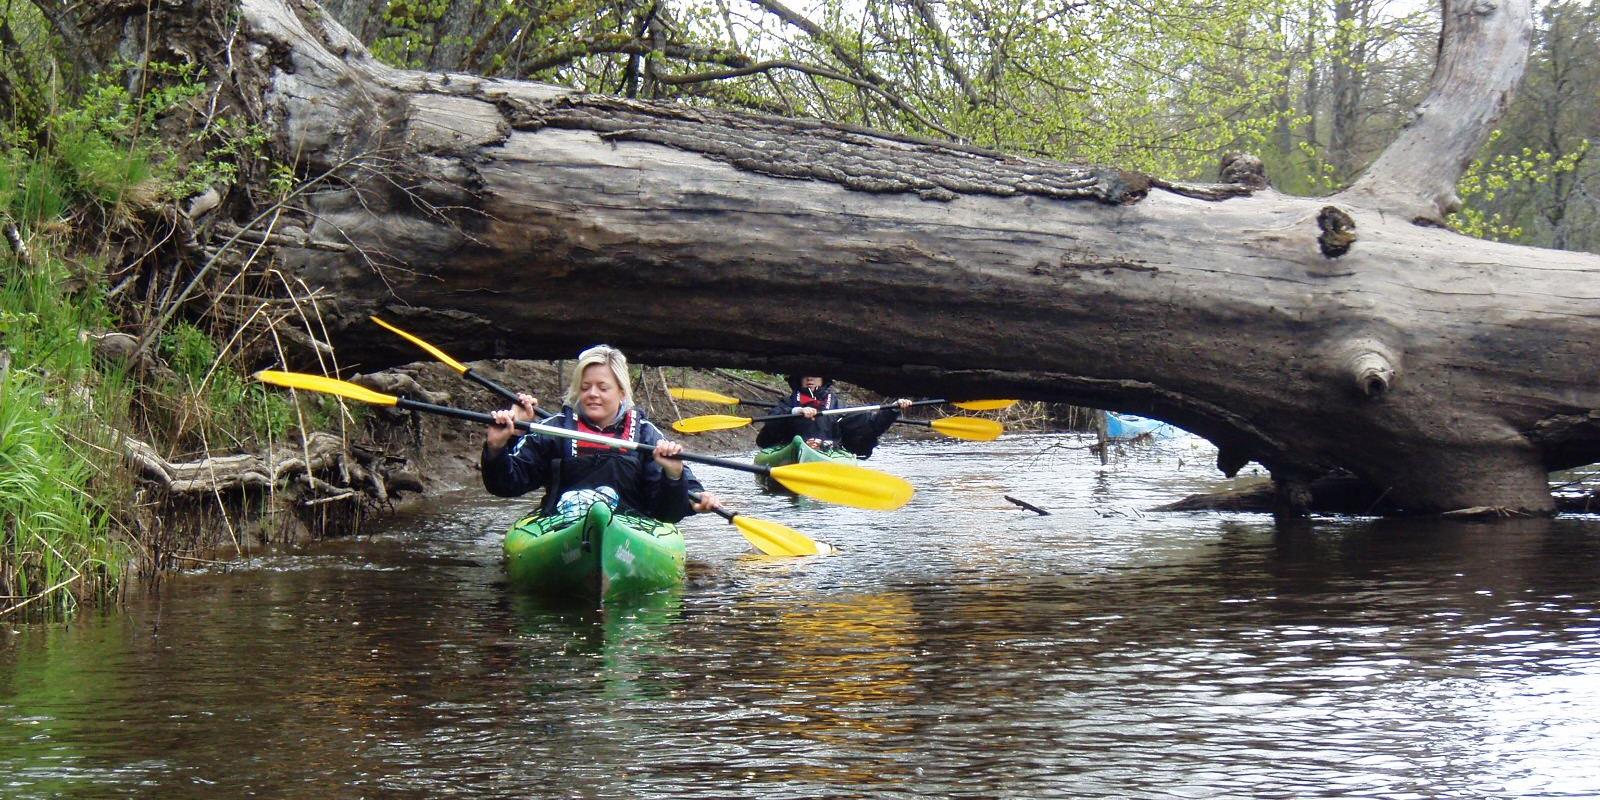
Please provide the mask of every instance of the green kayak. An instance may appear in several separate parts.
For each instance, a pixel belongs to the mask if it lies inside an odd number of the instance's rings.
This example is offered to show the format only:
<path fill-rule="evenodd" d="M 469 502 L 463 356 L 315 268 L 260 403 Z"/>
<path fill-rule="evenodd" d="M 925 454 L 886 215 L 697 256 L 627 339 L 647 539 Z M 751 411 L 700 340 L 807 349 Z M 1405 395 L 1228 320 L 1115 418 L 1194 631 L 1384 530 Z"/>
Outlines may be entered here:
<path fill-rule="evenodd" d="M 854 453 L 842 448 L 836 447 L 825 449 L 814 448 L 807 444 L 801 436 L 795 436 L 791 441 L 782 445 L 765 448 L 758 451 L 753 460 L 758 465 L 773 467 L 791 464 L 827 461 L 849 464 L 857 464 L 858 458 Z M 758 479 L 768 490 L 782 490 L 781 486 L 764 476 L 758 475 Z"/>
<path fill-rule="evenodd" d="M 685 577 L 685 540 L 675 525 L 625 512 L 615 512 L 603 503 L 595 503 L 582 518 L 531 516 L 520 521 L 507 532 L 504 542 L 507 574 L 513 587 L 545 595 L 609 598 L 642 594 L 681 585 Z"/>

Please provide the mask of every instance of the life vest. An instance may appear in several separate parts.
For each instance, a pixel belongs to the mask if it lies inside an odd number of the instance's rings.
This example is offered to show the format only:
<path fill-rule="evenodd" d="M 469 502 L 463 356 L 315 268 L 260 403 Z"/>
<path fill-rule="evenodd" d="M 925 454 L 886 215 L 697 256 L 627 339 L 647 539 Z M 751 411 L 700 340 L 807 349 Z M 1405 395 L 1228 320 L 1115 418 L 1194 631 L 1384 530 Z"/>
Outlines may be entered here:
<path fill-rule="evenodd" d="M 815 418 L 808 420 L 803 417 L 796 417 L 792 422 L 793 430 L 804 439 L 815 442 L 824 448 L 832 447 L 839 437 L 839 420 L 837 416 L 820 413 L 837 406 L 833 392 L 820 388 L 816 390 L 799 389 L 793 396 L 794 408 L 814 408 L 819 412 Z"/>
<path fill-rule="evenodd" d="M 631 442 L 637 441 L 638 415 L 636 409 L 630 408 L 620 423 L 609 428 L 599 428 L 591 425 L 579 414 L 575 413 L 575 429 L 579 432 Z M 590 454 L 606 452 L 619 452 L 614 448 L 599 443 L 577 440 L 571 440 L 570 455 Z"/>
<path fill-rule="evenodd" d="M 823 391 L 819 394 L 803 389 L 796 392 L 795 397 L 795 407 L 811 407 L 820 411 L 827 410 L 832 402 L 832 392 Z"/>
<path fill-rule="evenodd" d="M 556 458 L 551 460 L 545 499 L 541 505 L 546 513 L 551 513 L 559 497 L 564 493 L 573 490 L 609 486 L 619 494 L 623 507 L 638 510 L 644 505 L 638 490 L 643 468 L 644 451 L 636 449 L 619 449 L 599 443 L 568 439 Z M 573 430 L 623 441 L 638 441 L 640 426 L 638 410 L 630 408 L 620 422 L 607 428 L 598 428 L 588 423 L 579 412 L 572 412 Z"/>

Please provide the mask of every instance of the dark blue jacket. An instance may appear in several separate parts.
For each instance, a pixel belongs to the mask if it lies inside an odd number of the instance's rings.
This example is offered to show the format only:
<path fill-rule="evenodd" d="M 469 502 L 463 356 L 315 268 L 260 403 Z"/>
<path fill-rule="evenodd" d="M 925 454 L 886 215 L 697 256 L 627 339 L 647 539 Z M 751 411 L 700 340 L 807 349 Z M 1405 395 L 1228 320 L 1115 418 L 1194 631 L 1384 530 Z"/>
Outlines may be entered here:
<path fill-rule="evenodd" d="M 799 415 L 764 423 L 756 439 L 757 447 L 771 447 L 785 444 L 798 435 L 804 439 L 818 439 L 838 445 L 864 459 L 869 458 L 880 437 L 899 417 L 899 409 L 881 409 L 874 412 L 865 411 L 849 414 L 821 415 L 809 420 Z M 830 380 L 816 390 L 798 389 L 771 407 L 771 414 L 791 414 L 795 408 L 807 405 L 823 410 L 843 407 L 843 400 L 834 392 Z"/>
<path fill-rule="evenodd" d="M 480 459 L 484 486 L 494 496 L 516 497 L 543 486 L 547 490 L 540 507 L 540 514 L 552 514 L 561 494 L 572 490 L 610 486 L 618 493 L 621 508 L 666 522 L 677 522 L 694 513 L 688 493 L 703 488 L 686 465 L 681 478 L 670 480 L 647 449 L 623 450 L 607 449 L 574 440 L 527 433 L 510 441 L 505 449 L 491 456 L 486 445 Z M 603 432 L 646 444 L 656 444 L 664 438 L 659 430 L 631 405 Z M 566 406 L 560 414 L 543 421 L 544 425 L 578 431 L 576 411 Z"/>

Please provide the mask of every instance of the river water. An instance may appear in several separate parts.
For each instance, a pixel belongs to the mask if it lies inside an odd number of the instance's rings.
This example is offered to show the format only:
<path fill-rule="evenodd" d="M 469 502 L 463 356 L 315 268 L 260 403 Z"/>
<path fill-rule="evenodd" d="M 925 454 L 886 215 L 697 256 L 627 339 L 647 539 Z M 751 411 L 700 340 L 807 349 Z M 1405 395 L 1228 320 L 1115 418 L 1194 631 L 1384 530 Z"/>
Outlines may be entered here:
<path fill-rule="evenodd" d="M 831 557 L 780 560 L 755 555 L 735 529 L 708 515 L 686 522 L 691 576 L 683 590 L 628 609 L 566 607 L 509 593 L 499 570 L 500 533 L 530 504 L 467 492 L 357 538 L 171 578 L 117 612 L 0 632 L 0 798 L 408 798 L 465 797 L 1546 798 L 1600 795 L 1600 518 L 1475 522 L 1320 519 L 1277 526 L 1268 517 L 1211 513 L 1153 514 L 1140 509 L 1223 484 L 1206 443 L 1187 437 L 1123 449 L 1103 468 L 1080 436 L 1008 436 L 995 443 L 887 442 L 869 464 L 910 478 L 920 493 L 899 513 L 855 511 L 759 493 L 749 476 L 703 467 L 701 475 L 735 509 L 791 525 L 841 548 Z M 1003 499 L 1008 494 L 1054 512 L 1038 517 Z"/>

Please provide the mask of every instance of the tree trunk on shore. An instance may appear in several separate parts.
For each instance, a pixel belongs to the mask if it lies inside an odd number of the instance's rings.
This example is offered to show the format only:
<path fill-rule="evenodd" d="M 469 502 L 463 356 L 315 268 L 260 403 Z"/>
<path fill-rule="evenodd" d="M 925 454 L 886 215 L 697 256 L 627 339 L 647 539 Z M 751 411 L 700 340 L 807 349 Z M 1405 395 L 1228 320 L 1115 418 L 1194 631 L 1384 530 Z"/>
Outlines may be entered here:
<path fill-rule="evenodd" d="M 1170 421 L 1218 443 L 1225 472 L 1256 459 L 1271 470 L 1286 508 L 1303 510 L 1311 479 L 1343 469 L 1400 508 L 1431 513 L 1478 506 L 1544 514 L 1553 510 L 1546 472 L 1600 460 L 1600 257 L 1472 240 L 1437 227 L 1454 202 L 1453 182 L 1481 144 L 1521 75 L 1531 26 L 1527 0 L 1446 4 L 1440 63 L 1416 121 L 1352 189 L 1333 198 L 1303 199 L 1269 191 L 1248 157 L 1228 161 L 1220 184 L 1182 185 L 1112 168 L 1046 162 L 833 125 L 578 94 L 549 85 L 387 69 L 316 6 L 294 0 L 187 0 L 145 17 L 143 4 L 125 4 L 110 30 L 139 51 L 148 33 L 157 53 L 205 53 L 241 110 L 272 132 L 274 153 L 312 184 L 278 219 L 277 260 L 334 301 L 322 311 L 341 364 L 369 371 L 415 354 L 364 318 L 378 312 L 460 357 L 561 358 L 603 340 L 643 362 L 820 371 L 899 395 L 1016 396 L 1126 410 Z"/>

